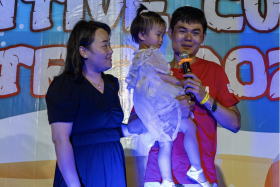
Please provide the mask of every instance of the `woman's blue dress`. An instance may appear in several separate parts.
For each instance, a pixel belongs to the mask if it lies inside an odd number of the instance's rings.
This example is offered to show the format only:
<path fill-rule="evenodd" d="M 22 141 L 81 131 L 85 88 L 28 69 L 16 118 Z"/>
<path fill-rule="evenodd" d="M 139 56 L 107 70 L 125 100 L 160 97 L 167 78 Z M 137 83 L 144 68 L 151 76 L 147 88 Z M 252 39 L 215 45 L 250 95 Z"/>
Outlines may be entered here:
<path fill-rule="evenodd" d="M 74 152 L 75 161 L 77 170 L 82 186 L 89 187 L 126 187 L 125 162 L 124 152 L 120 141 L 121 133 L 120 128 L 124 115 L 119 101 L 118 92 L 119 88 L 117 79 L 111 75 L 106 75 L 102 72 L 102 77 L 104 81 L 104 90 L 103 94 L 98 90 L 86 79 L 82 76 L 75 79 L 73 75 L 67 74 L 63 74 L 55 78 L 49 88 L 46 97 L 48 116 L 50 124 L 57 122 L 73 122 L 72 131 L 70 137 Z M 54 185 L 56 187 L 65 187 L 67 186 L 57 164 L 56 166 Z"/>

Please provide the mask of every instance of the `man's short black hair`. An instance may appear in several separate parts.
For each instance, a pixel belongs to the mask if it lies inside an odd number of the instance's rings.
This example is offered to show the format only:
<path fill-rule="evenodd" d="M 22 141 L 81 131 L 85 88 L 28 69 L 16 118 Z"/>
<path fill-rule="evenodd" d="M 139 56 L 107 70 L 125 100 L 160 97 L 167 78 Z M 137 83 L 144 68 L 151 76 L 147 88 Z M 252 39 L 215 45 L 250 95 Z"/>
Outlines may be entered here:
<path fill-rule="evenodd" d="M 171 21 L 170 24 L 170 28 L 172 29 L 172 33 L 173 32 L 175 25 L 180 21 L 190 24 L 193 23 L 198 23 L 202 24 L 203 30 L 203 34 L 205 34 L 207 29 L 207 21 L 204 12 L 197 8 L 189 6 L 185 6 L 177 8 L 172 15 Z"/>
<path fill-rule="evenodd" d="M 133 41 L 134 41 L 139 44 L 139 40 L 138 36 L 139 32 L 142 32 L 147 33 L 152 29 L 154 25 L 158 25 L 166 27 L 166 23 L 159 14 L 156 13 L 152 11 L 148 11 L 148 10 L 144 5 L 140 4 L 139 8 L 137 10 L 137 15 L 134 19 L 131 25 L 130 32 L 132 36 Z M 146 10 L 146 12 L 141 12 L 144 10 Z"/>

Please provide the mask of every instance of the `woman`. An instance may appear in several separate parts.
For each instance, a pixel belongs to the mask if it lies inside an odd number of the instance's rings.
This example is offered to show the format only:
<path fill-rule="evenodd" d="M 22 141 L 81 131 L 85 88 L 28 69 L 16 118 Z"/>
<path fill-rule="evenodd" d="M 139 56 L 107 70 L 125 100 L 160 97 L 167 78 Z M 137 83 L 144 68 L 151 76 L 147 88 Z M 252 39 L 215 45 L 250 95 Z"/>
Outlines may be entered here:
<path fill-rule="evenodd" d="M 111 75 L 106 75 L 102 72 L 112 67 L 112 50 L 110 46 L 110 40 L 109 36 L 111 31 L 108 25 L 99 22 L 89 21 L 79 21 L 75 26 L 71 33 L 67 46 L 67 57 L 61 74 L 53 80 L 48 90 L 46 97 L 49 121 L 52 131 L 52 137 L 55 147 L 57 158 L 57 165 L 55 173 L 54 187 L 75 187 L 84 186 L 88 187 L 97 186 L 116 187 L 126 187 L 125 166 L 125 159 L 123 149 L 120 142 L 121 130 L 127 135 L 127 126 L 122 124 L 123 114 L 118 95 L 119 88 L 117 79 Z"/>

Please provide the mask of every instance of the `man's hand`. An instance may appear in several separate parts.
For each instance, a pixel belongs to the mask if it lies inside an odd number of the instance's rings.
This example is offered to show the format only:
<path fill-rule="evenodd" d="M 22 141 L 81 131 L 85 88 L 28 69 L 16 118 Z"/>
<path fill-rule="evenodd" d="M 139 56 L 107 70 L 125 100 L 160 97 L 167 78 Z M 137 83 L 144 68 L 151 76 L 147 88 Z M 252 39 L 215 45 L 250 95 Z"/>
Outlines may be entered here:
<path fill-rule="evenodd" d="M 191 101 L 191 97 L 187 95 L 182 95 L 184 96 L 180 96 L 176 98 L 179 102 L 181 110 L 182 116 L 183 117 L 189 117 L 190 110 L 191 111 L 192 111 L 194 107 L 195 103 L 196 102 Z"/>
<path fill-rule="evenodd" d="M 205 98 L 206 94 L 206 92 L 204 86 L 203 86 L 201 81 L 195 75 L 191 73 L 188 73 L 183 75 L 183 76 L 189 78 L 184 80 L 184 87 L 186 91 L 186 93 L 190 93 L 190 92 L 194 94 L 196 98 L 197 101 L 200 102 Z"/>
<path fill-rule="evenodd" d="M 227 108 L 217 102 L 217 108 L 216 112 L 212 113 L 212 115 L 221 126 L 233 132 L 238 132 L 241 126 L 241 118 L 240 113 L 237 107 L 235 106 L 234 106 Z M 200 102 L 205 98 L 206 94 L 206 92 L 204 86 L 203 86 L 201 81 L 193 74 L 191 73 L 190 73 L 182 75 L 189 78 L 184 81 L 184 88 L 187 88 L 186 93 L 190 92 L 194 94 L 196 98 L 197 101 Z M 209 98 L 205 104 L 204 102 L 204 106 L 208 109 L 213 105 L 214 99 L 210 97 Z"/>

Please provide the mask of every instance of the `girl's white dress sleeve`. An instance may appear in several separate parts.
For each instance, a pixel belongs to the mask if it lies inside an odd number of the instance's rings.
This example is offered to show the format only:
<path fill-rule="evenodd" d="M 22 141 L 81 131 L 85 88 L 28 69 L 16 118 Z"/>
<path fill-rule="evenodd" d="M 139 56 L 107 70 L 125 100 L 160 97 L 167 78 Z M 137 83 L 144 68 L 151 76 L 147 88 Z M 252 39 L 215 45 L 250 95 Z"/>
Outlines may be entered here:
<path fill-rule="evenodd" d="M 145 143 L 150 147 L 157 141 L 161 142 L 168 141 L 173 141 L 177 136 L 177 135 L 181 121 L 181 111 L 178 100 L 174 99 L 178 96 L 185 94 L 182 87 L 169 84 L 165 82 L 160 78 L 159 73 L 166 74 L 170 74 L 170 67 L 169 63 L 159 51 L 157 48 L 151 47 L 148 49 L 137 51 L 135 55 L 126 80 L 128 84 L 126 89 L 134 89 L 133 96 L 134 107 L 137 114 L 147 128 L 149 132 L 141 136 Z"/>

